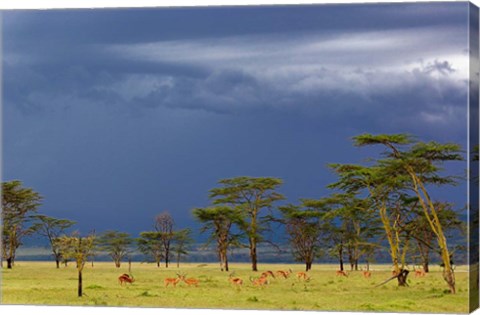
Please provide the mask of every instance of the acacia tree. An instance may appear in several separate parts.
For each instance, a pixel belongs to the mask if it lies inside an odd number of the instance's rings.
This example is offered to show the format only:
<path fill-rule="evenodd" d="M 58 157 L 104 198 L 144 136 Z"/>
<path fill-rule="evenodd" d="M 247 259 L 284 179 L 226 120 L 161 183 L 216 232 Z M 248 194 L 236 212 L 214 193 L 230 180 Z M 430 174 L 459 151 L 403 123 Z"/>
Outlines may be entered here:
<path fill-rule="evenodd" d="M 211 234 L 209 238 L 208 243 L 215 240 L 217 244 L 216 249 L 220 264 L 220 271 L 229 271 L 228 260 L 228 250 L 231 245 L 236 243 L 238 239 L 238 235 L 232 234 L 231 231 L 233 224 L 240 224 L 242 219 L 241 212 L 237 209 L 227 206 L 212 206 L 214 207 L 200 208 L 193 209 L 193 214 L 196 218 L 196 219 L 204 224 L 201 229 L 201 233 L 211 229 Z"/>
<path fill-rule="evenodd" d="M 160 263 L 164 257 L 164 248 L 163 244 L 161 240 L 161 233 L 156 231 L 145 231 L 140 233 L 140 238 L 136 239 L 138 248 L 140 252 L 146 256 L 150 256 L 156 264 L 160 268 Z"/>
<path fill-rule="evenodd" d="M 212 189 L 210 195 L 215 205 L 229 205 L 241 211 L 242 217 L 239 227 L 245 234 L 248 240 L 249 253 L 253 271 L 257 271 L 257 247 L 258 243 L 265 241 L 262 234 L 268 227 L 269 222 L 272 221 L 271 216 L 261 216 L 262 209 L 271 208 L 274 202 L 285 199 L 283 195 L 275 191 L 283 182 L 281 179 L 268 177 L 237 177 L 233 178 L 219 180 L 220 187 Z"/>
<path fill-rule="evenodd" d="M 338 243 L 334 243 L 334 248 L 332 251 L 340 260 L 340 270 L 343 270 L 343 250 L 347 254 L 351 270 L 358 270 L 359 259 L 377 245 L 372 241 L 379 232 L 379 222 L 372 206 L 371 201 L 367 198 L 360 198 L 357 196 L 358 192 L 350 192 L 348 193 L 335 193 L 317 202 L 324 208 L 324 214 L 323 219 L 328 223 L 329 229 L 328 237 L 333 241 L 338 241 Z"/>
<path fill-rule="evenodd" d="M 128 256 L 129 252 L 129 246 L 131 245 L 132 241 L 129 234 L 121 232 L 115 231 L 107 231 L 98 238 L 99 249 L 107 252 L 108 254 L 113 260 L 115 264 L 116 268 L 120 268 L 122 259 Z"/>
<path fill-rule="evenodd" d="M 414 142 L 410 136 L 404 134 L 388 135 L 375 135 L 366 134 L 354 137 L 355 146 L 382 145 L 387 148 L 390 158 L 384 163 L 410 178 L 411 184 L 411 188 L 416 196 L 425 217 L 432 231 L 435 235 L 439 247 L 443 268 L 443 277 L 447 284 L 449 289 L 452 294 L 456 293 L 455 284 L 454 268 L 452 268 L 451 257 L 441 220 L 440 220 L 438 211 L 427 189 L 428 183 L 441 184 L 449 184 L 454 181 L 450 178 L 439 176 L 440 167 L 444 162 L 464 160 L 460 154 L 460 146 L 456 144 L 442 144 L 435 142 Z M 401 151 L 399 147 L 410 145 L 409 149 Z"/>
<path fill-rule="evenodd" d="M 359 165 L 347 164 L 343 165 L 339 164 L 333 164 L 329 166 L 339 175 L 339 181 L 329 186 L 331 188 L 338 188 L 348 193 L 355 193 L 364 190 L 368 194 L 372 208 L 376 210 L 380 218 L 389 246 L 389 253 L 391 257 L 393 266 L 399 286 L 406 286 L 409 271 L 405 269 L 406 263 L 406 256 L 409 240 L 405 235 L 405 231 L 400 228 L 400 222 L 405 219 L 402 214 L 405 208 L 404 199 L 402 191 L 405 187 L 405 178 L 398 175 L 395 170 L 384 166 L 382 163 L 368 167 Z"/>
<path fill-rule="evenodd" d="M 191 230 L 187 228 L 185 229 L 179 230 L 174 233 L 172 252 L 175 253 L 176 258 L 177 268 L 179 268 L 180 262 L 182 255 L 186 255 L 188 254 L 187 250 L 188 250 L 189 245 L 193 243 L 193 240 L 191 236 Z"/>
<path fill-rule="evenodd" d="M 36 215 L 32 217 L 37 221 L 32 227 L 35 232 L 47 238 L 50 244 L 51 248 L 56 264 L 56 268 L 60 268 L 60 262 L 62 259 L 62 254 L 55 240 L 68 229 L 74 225 L 75 221 L 64 219 L 58 219 L 44 215 Z"/>
<path fill-rule="evenodd" d="M 82 238 L 78 232 L 74 232 L 69 236 L 65 235 L 58 238 L 56 240 L 57 245 L 65 258 L 75 260 L 78 273 L 78 297 L 82 297 L 83 293 L 83 281 L 82 272 L 85 264 L 92 253 L 95 245 L 95 237 L 91 235 Z"/>
<path fill-rule="evenodd" d="M 1 213 L 2 229 L 1 264 L 3 267 L 3 260 L 7 260 L 7 268 L 11 270 L 15 257 L 16 251 L 22 245 L 21 241 L 23 237 L 32 233 L 33 229 L 25 226 L 31 219 L 31 213 L 36 212 L 41 203 L 42 197 L 32 189 L 24 187 L 21 181 L 15 180 L 8 182 L 2 182 L 2 209 Z"/>
<path fill-rule="evenodd" d="M 430 255 L 432 251 L 438 252 L 438 246 L 435 246 L 435 235 L 431 229 L 427 219 L 423 216 L 422 209 L 417 206 L 413 217 L 407 224 L 406 228 L 410 236 L 415 240 L 423 269 L 427 274 L 429 271 Z M 464 223 L 459 219 L 458 214 L 453 208 L 452 204 L 444 202 L 435 202 L 435 207 L 438 212 L 438 216 L 446 233 L 450 231 L 464 231 Z"/>
<path fill-rule="evenodd" d="M 296 260 L 305 263 L 305 270 L 309 271 L 312 267 L 314 259 L 322 254 L 321 245 L 321 235 L 323 230 L 320 218 L 321 214 L 314 208 L 307 208 L 304 203 L 300 206 L 293 205 L 281 206 L 279 209 L 283 216 L 282 221 L 285 225 L 286 229 L 292 249 L 293 255 Z"/>
<path fill-rule="evenodd" d="M 171 244 L 174 237 L 174 221 L 170 214 L 166 211 L 155 217 L 155 222 L 154 226 L 155 230 L 159 233 L 161 243 L 163 247 L 164 256 L 165 260 L 165 266 L 167 269 L 170 261 L 171 249 Z"/>

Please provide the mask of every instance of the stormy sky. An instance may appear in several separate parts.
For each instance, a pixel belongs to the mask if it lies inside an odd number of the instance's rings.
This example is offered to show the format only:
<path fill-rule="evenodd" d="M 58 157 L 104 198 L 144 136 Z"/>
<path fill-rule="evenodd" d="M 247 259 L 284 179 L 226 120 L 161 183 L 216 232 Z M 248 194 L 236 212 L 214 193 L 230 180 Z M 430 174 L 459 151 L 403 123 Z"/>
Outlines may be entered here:
<path fill-rule="evenodd" d="M 3 181 L 17 179 L 45 196 L 40 212 L 77 221 L 80 231 L 115 229 L 135 233 L 152 228 L 154 215 L 167 210 L 173 215 L 178 227 L 196 226 L 190 209 L 209 205 L 208 192 L 220 179 L 238 176 L 270 176 L 283 178 L 284 184 L 280 190 L 292 204 L 300 198 L 318 198 L 330 193 L 324 186 L 336 180 L 327 167 L 327 163 L 360 163 L 379 151 L 352 147 L 351 137 L 363 133 L 409 133 L 425 141 L 456 142 L 467 150 L 468 46 L 468 2 L 451 3 L 415 3 L 348 5 L 317 5 L 137 9 L 23 10 L 2 12 L 3 32 L 2 58 L 3 74 Z M 461 209 L 466 202 L 466 184 L 435 191 L 437 198 L 455 203 Z M 466 162 L 447 167 L 450 174 L 463 175 Z"/>

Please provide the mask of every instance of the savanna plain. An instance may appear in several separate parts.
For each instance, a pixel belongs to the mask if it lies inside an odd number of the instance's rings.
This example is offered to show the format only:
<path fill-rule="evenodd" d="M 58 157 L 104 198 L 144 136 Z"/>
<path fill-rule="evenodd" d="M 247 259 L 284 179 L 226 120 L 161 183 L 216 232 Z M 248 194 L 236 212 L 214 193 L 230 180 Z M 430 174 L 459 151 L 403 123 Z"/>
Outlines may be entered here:
<path fill-rule="evenodd" d="M 391 265 L 374 265 L 370 266 L 371 276 L 367 279 L 361 271 L 352 271 L 346 276 L 335 274 L 339 266 L 323 264 L 315 265 L 307 274 L 310 280 L 298 279 L 296 274 L 304 270 L 304 266 L 299 264 L 259 264 L 259 272 L 252 272 L 249 264 L 235 263 L 230 265 L 230 272 L 221 272 L 217 264 L 187 263 L 167 268 L 153 264 L 132 262 L 130 271 L 126 262 L 118 269 L 110 262 L 98 262 L 85 265 L 83 272 L 83 297 L 77 297 L 78 274 L 74 264 L 56 269 L 52 262 L 16 261 L 14 269 L 2 269 L 1 304 L 60 305 L 112 306 L 182 308 L 199 308 L 297 310 L 366 311 L 443 313 L 468 313 L 468 270 L 466 266 L 457 266 L 456 271 L 457 294 L 449 294 L 442 277 L 440 267 L 434 267 L 426 276 L 418 277 L 412 271 L 408 279 L 408 287 L 398 287 L 395 279 L 381 286 L 376 286 L 391 277 Z M 279 270 L 292 271 L 287 278 L 279 276 L 268 278 L 268 282 L 262 286 L 256 286 L 250 281 L 259 277 L 261 273 L 269 270 L 275 273 Z M 178 274 L 199 280 L 198 286 L 190 285 L 180 280 L 176 285 L 165 285 L 165 278 L 176 278 Z M 118 277 L 124 273 L 130 273 L 136 280 L 132 283 L 120 284 Z M 242 279 L 242 285 L 232 283 L 230 276 Z"/>

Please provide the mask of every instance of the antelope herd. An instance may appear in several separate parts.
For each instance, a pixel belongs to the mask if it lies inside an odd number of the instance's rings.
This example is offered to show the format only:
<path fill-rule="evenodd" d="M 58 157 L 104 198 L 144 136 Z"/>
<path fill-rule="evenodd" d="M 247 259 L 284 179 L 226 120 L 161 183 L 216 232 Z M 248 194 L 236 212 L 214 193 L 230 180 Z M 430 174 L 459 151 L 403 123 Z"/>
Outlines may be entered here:
<path fill-rule="evenodd" d="M 293 272 L 290 268 L 287 270 L 278 270 L 274 272 L 270 270 L 264 271 L 257 277 L 250 276 L 249 278 L 250 282 L 253 287 L 264 287 L 271 283 L 271 280 L 277 281 L 281 281 L 281 279 L 288 279 Z M 176 287 L 179 282 L 183 282 L 188 286 L 198 287 L 200 283 L 200 280 L 192 277 L 186 279 L 186 274 L 179 274 L 178 272 L 176 277 L 169 277 L 164 279 L 164 283 L 165 287 L 171 286 Z M 228 276 L 228 280 L 235 288 L 240 288 L 245 284 L 242 278 L 235 276 L 235 272 L 233 272 Z M 119 276 L 118 280 L 121 286 L 124 284 L 128 283 L 132 284 L 136 280 L 130 275 L 125 273 Z M 307 282 L 311 280 L 311 276 L 306 272 L 301 271 L 295 273 L 297 281 L 302 281 Z M 417 268 L 413 267 L 415 277 L 424 277 L 426 274 L 423 268 Z M 350 273 L 343 270 L 334 271 L 336 276 L 344 277 L 348 277 Z M 361 274 L 365 278 L 371 278 L 372 274 L 371 270 L 361 270 Z M 396 271 L 392 270 L 392 275 L 396 276 Z"/>

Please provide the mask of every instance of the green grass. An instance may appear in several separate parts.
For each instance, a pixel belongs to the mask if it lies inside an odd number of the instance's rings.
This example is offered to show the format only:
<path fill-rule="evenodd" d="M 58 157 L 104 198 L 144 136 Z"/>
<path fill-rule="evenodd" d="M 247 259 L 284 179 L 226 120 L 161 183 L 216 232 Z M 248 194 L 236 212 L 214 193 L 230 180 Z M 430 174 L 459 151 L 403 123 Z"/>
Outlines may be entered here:
<path fill-rule="evenodd" d="M 335 265 L 314 265 L 310 273 L 311 279 L 308 283 L 299 281 L 293 276 L 287 279 L 274 279 L 264 288 L 254 287 L 249 280 L 250 276 L 256 277 L 260 274 L 252 272 L 248 264 L 231 264 L 230 269 L 235 272 L 235 276 L 243 279 L 244 285 L 240 288 L 233 287 L 228 280 L 228 273 L 219 271 L 217 264 L 182 264 L 178 269 L 175 265 L 167 269 L 163 266 L 159 268 L 152 264 L 132 263 L 132 272 L 136 281 L 121 287 L 117 279 L 119 275 L 128 271 L 128 265 L 124 264 L 118 269 L 110 262 L 95 263 L 94 267 L 86 265 L 83 274 L 83 286 L 85 295 L 81 298 L 77 298 L 77 271 L 73 264 L 65 268 L 56 269 L 53 262 L 26 262 L 18 261 L 12 270 L 2 269 L 2 304 L 120 306 L 151 307 L 252 309 L 358 311 L 461 313 L 468 313 L 468 274 L 465 267 L 457 268 L 456 279 L 458 292 L 455 296 L 445 292 L 446 286 L 441 276 L 440 269 L 435 269 L 424 278 L 416 278 L 411 274 L 408 287 L 398 288 L 395 280 L 375 289 L 375 285 L 390 277 L 390 267 L 379 265 L 373 266 L 372 277 L 364 280 L 361 272 L 352 272 L 348 278 L 335 276 Z M 194 277 L 200 280 L 200 287 L 189 287 L 184 283 L 180 283 L 175 287 L 164 287 L 165 277 L 175 277 L 177 272 L 186 273 L 187 277 Z M 303 271 L 303 265 L 259 264 L 260 271 L 271 270 L 284 270 Z"/>

